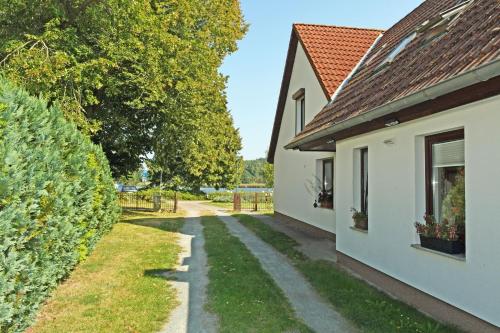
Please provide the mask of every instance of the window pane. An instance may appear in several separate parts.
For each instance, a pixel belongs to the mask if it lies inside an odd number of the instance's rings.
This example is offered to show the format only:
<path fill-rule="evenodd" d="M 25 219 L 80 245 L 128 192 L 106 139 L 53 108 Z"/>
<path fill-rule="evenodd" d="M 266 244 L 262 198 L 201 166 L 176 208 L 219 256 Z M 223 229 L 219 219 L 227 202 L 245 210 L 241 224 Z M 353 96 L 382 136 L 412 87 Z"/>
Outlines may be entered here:
<path fill-rule="evenodd" d="M 361 211 L 366 214 L 368 214 L 368 149 L 362 149 L 361 152 L 361 207 Z"/>
<path fill-rule="evenodd" d="M 305 126 L 305 98 L 302 98 L 300 103 L 301 107 L 301 126 L 300 131 L 303 131 Z"/>
<path fill-rule="evenodd" d="M 457 140 L 449 142 L 432 144 L 432 187 L 434 214 L 436 221 L 442 223 L 444 222 L 453 224 L 465 222 L 465 173 L 464 140 Z"/>
<path fill-rule="evenodd" d="M 323 161 L 323 190 L 328 192 L 332 191 L 333 187 L 333 162 L 330 160 L 327 160 Z"/>
<path fill-rule="evenodd" d="M 301 104 L 300 100 L 298 101 L 296 101 L 295 124 L 295 134 L 297 134 L 301 132 L 301 126 L 302 120 L 301 113 L 302 115 L 301 108 Z"/>

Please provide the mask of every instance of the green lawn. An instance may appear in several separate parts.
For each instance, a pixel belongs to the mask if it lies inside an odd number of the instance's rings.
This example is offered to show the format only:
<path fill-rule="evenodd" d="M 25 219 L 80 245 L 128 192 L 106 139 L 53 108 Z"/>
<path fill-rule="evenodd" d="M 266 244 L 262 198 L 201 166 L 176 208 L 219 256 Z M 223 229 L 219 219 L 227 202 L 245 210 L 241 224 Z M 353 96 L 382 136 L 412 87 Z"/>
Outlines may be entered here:
<path fill-rule="evenodd" d="M 232 211 L 233 209 L 233 203 L 231 202 L 218 202 L 210 201 L 212 202 L 207 202 L 208 205 L 214 206 L 227 209 L 228 210 Z"/>
<path fill-rule="evenodd" d="M 180 248 L 176 243 L 177 237 L 176 231 L 182 226 L 182 218 L 168 217 L 153 213 L 128 213 L 123 216 L 122 222 L 115 225 L 111 233 L 102 239 L 90 257 L 73 271 L 69 279 L 62 284 L 44 306 L 35 325 L 28 332 L 64 333 L 71 332 L 157 332 L 165 323 L 170 312 L 178 304 L 175 292 L 164 278 L 157 275 L 158 271 L 175 269 Z"/>
<path fill-rule="evenodd" d="M 311 332 L 306 326 L 297 319 L 287 299 L 269 275 L 263 270 L 258 261 L 238 238 L 231 235 L 224 224 L 215 217 L 202 217 L 206 242 L 205 247 L 207 252 L 209 267 L 208 306 L 210 311 L 214 312 L 219 318 L 220 332 L 237 333 L 254 332 L 265 333 L 288 332 Z"/>
<path fill-rule="evenodd" d="M 297 242 L 284 234 L 275 230 L 254 217 L 247 215 L 235 215 L 241 223 L 279 251 L 289 257 L 297 268 L 303 273 L 320 294 L 334 306 L 338 311 L 351 320 L 364 332 L 377 333 L 405 332 L 410 333 L 456 333 L 460 330 L 440 324 L 411 307 L 390 297 L 370 286 L 363 281 L 353 277 L 333 264 L 325 261 L 315 261 L 307 258 L 302 253 L 295 249 Z"/>

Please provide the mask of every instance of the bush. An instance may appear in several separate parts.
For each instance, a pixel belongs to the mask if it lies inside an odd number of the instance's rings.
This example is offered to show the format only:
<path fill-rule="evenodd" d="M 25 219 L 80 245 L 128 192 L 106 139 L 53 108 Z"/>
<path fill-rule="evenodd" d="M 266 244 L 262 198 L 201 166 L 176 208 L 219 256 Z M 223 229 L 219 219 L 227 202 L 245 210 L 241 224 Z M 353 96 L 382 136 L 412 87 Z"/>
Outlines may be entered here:
<path fill-rule="evenodd" d="M 120 212 L 108 163 L 102 149 L 79 132 L 74 125 L 65 120 L 61 111 L 56 106 L 49 107 L 42 99 L 31 97 L 25 92 L 0 79 L 0 278 L 0 332 L 21 332 L 29 326 L 41 304 L 62 279 L 66 277 L 76 264 L 88 255 L 102 236 L 109 231 L 117 220 Z"/>
<path fill-rule="evenodd" d="M 214 192 L 207 195 L 208 199 L 214 202 L 218 202 L 223 203 L 233 202 L 233 198 L 234 194 L 233 192 L 227 192 Z"/>
<path fill-rule="evenodd" d="M 180 200 L 192 201 L 201 200 L 207 200 L 207 196 L 203 193 L 194 193 L 181 191 L 167 190 L 163 190 L 159 191 L 159 190 L 154 188 L 150 188 L 148 189 L 140 190 L 139 193 L 145 195 L 150 195 L 161 194 L 164 198 L 169 199 L 174 199 L 176 192 L 177 194 L 177 199 Z"/>

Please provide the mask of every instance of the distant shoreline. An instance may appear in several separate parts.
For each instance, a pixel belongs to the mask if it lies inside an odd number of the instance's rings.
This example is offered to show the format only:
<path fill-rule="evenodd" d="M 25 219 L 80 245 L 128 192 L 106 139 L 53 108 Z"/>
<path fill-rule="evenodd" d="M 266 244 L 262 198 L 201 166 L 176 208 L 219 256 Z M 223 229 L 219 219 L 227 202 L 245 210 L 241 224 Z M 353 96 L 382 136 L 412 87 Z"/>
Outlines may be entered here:
<path fill-rule="evenodd" d="M 262 183 L 250 183 L 248 184 L 241 184 L 237 187 L 240 188 L 267 188 L 266 184 Z"/>

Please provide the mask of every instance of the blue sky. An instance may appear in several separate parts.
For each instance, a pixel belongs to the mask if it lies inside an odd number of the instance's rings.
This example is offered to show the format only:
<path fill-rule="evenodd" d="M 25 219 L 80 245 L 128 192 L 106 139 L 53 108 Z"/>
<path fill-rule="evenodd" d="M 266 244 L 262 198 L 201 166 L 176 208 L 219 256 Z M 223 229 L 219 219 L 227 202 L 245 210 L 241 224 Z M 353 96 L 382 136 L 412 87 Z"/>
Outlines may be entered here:
<path fill-rule="evenodd" d="M 225 75 L 229 75 L 228 90 L 227 89 L 229 107 L 243 139 L 243 147 L 242 154 L 246 160 L 265 156 L 269 143 L 291 30 L 292 23 L 313 23 L 387 29 L 422 2 L 421 0 L 353 0 L 349 1 L 331 0 L 241 0 L 243 12 L 246 20 L 250 25 L 248 33 L 239 44 L 239 50 L 227 58 L 221 70 Z"/>

